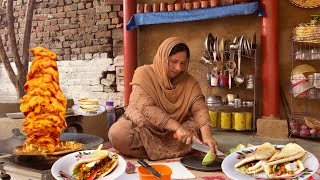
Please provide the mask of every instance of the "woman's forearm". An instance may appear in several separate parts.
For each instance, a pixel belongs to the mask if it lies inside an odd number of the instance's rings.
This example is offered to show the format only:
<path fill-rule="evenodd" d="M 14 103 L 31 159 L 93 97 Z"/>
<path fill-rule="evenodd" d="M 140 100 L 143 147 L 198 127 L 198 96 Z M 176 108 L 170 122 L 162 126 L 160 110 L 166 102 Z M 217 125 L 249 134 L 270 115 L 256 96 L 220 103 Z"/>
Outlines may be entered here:
<path fill-rule="evenodd" d="M 170 118 L 167 122 L 164 127 L 165 129 L 171 131 L 175 131 L 181 126 L 179 122 L 175 121 L 175 120 Z"/>
<path fill-rule="evenodd" d="M 200 130 L 202 136 L 202 140 L 203 139 L 207 137 L 212 137 L 211 127 L 209 125 L 205 125 L 201 127 Z"/>

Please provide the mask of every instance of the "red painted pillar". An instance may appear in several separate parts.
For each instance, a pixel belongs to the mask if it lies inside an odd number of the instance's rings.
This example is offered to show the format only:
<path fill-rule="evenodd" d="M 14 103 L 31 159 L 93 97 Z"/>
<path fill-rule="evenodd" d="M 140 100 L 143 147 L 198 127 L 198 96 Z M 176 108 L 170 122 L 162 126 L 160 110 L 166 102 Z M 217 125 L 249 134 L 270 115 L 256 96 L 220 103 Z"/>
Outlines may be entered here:
<path fill-rule="evenodd" d="M 270 116 L 272 115 L 278 117 L 280 113 L 279 101 L 280 97 L 279 92 L 279 69 L 278 46 L 278 0 L 260 0 L 260 4 L 262 8 L 265 13 L 265 16 L 261 18 L 261 47 L 262 69 L 262 115 L 265 116 Z"/>
<path fill-rule="evenodd" d="M 126 25 L 130 19 L 133 14 L 135 14 L 136 8 L 136 0 L 123 0 L 124 18 L 124 26 L 123 30 L 124 36 L 124 106 L 128 105 L 130 94 L 132 90 L 132 88 L 130 85 L 134 72 L 137 66 L 137 29 L 128 31 L 126 29 Z"/>

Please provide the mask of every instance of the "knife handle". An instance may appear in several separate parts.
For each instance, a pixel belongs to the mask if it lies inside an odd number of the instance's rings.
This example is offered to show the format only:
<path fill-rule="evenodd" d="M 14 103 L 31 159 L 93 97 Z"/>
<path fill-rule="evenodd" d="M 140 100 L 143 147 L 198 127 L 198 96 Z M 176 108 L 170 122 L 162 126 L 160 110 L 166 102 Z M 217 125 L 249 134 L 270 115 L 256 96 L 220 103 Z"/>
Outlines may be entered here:
<path fill-rule="evenodd" d="M 177 134 L 175 132 L 173 135 L 174 139 L 178 139 L 179 138 Z"/>
<path fill-rule="evenodd" d="M 147 168 L 152 167 L 142 159 L 138 159 L 138 163 L 142 165 L 143 167 Z"/>
<path fill-rule="evenodd" d="M 162 174 L 161 176 L 161 173 L 156 170 L 150 165 L 142 159 L 138 159 L 138 163 L 142 165 L 142 166 L 150 171 L 155 177 L 160 178 L 161 178 Z"/>

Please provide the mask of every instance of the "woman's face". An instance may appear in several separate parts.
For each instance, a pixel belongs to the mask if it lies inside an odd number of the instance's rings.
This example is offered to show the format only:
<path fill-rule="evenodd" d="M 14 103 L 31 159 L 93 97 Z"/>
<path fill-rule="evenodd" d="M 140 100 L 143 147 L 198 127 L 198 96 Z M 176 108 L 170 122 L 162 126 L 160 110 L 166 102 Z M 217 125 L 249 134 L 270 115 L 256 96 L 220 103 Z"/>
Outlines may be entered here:
<path fill-rule="evenodd" d="M 177 53 L 170 56 L 169 55 L 168 70 L 168 76 L 170 80 L 175 77 L 182 72 L 184 72 L 187 66 L 187 54 L 184 50 L 183 52 L 177 52 Z"/>

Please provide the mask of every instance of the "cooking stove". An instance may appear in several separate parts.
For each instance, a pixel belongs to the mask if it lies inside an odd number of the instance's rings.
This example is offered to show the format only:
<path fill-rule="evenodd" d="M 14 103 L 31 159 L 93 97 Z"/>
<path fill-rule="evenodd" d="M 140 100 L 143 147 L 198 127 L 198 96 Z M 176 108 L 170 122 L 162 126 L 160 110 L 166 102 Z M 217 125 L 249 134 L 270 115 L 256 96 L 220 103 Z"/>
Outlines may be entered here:
<path fill-rule="evenodd" d="M 54 178 L 51 173 L 51 167 L 54 162 L 53 160 L 51 161 L 44 161 L 40 158 L 39 157 L 35 157 L 29 156 L 31 157 L 21 156 L 9 156 L 1 158 L 0 159 L 0 173 L 1 171 L 0 179 L 3 180 L 54 180 Z"/>

